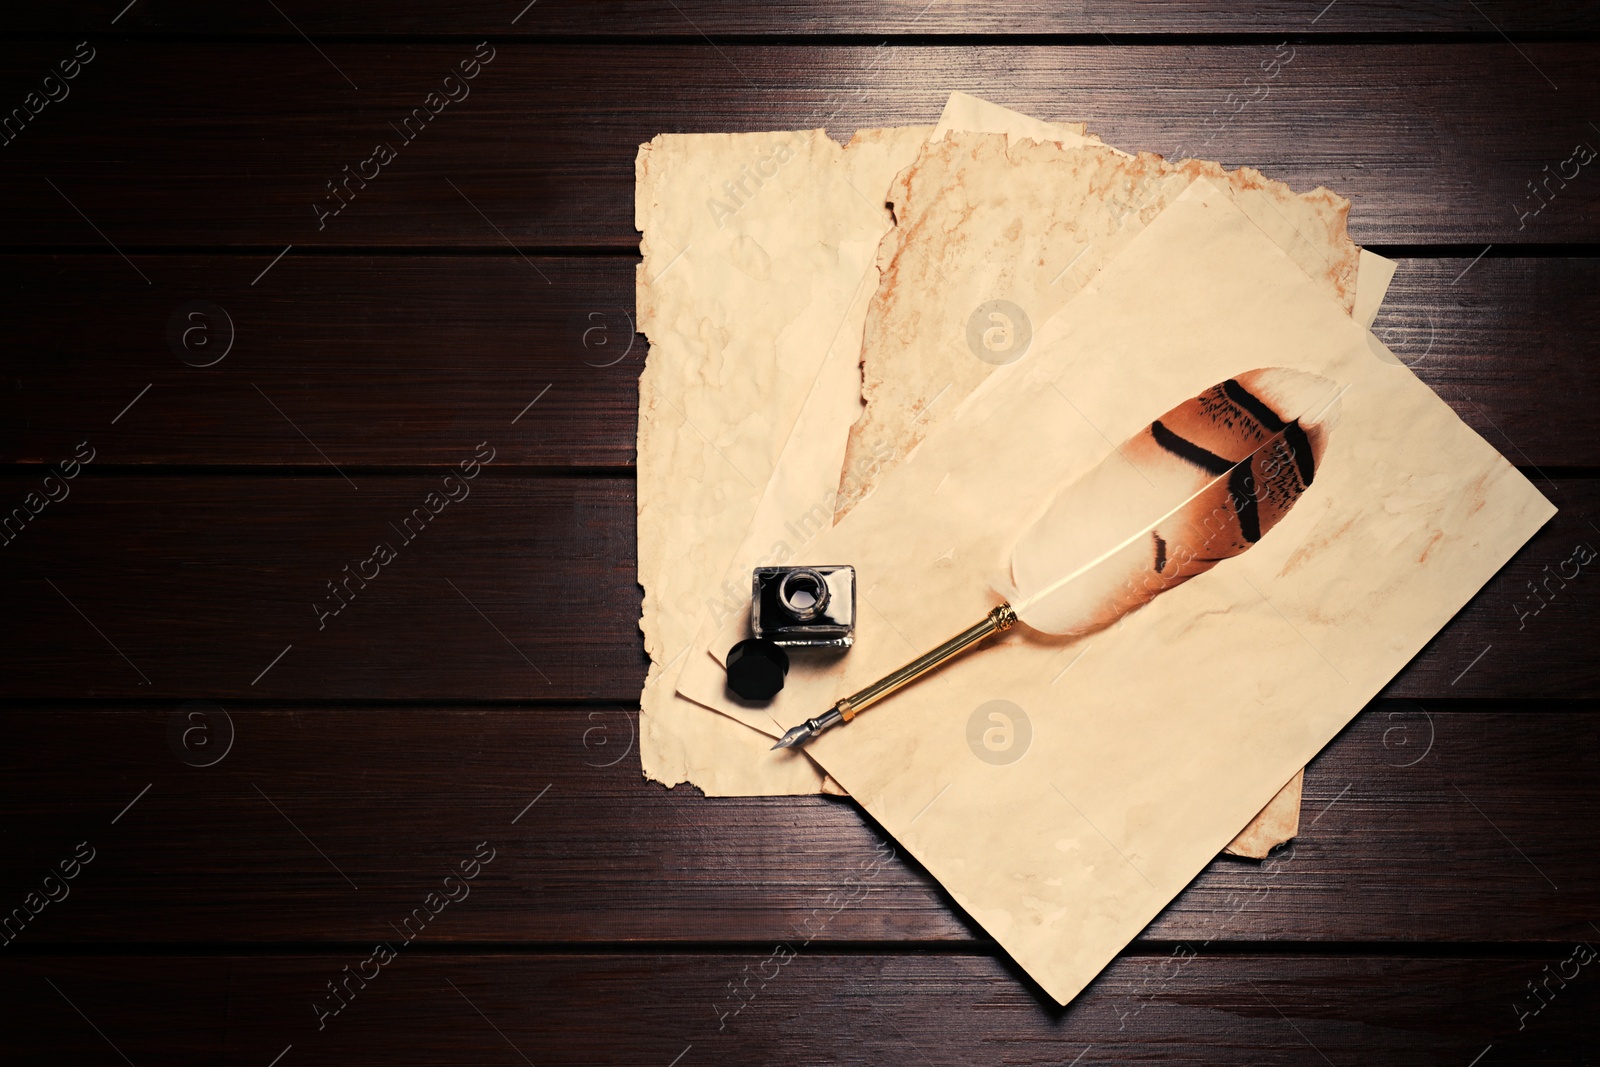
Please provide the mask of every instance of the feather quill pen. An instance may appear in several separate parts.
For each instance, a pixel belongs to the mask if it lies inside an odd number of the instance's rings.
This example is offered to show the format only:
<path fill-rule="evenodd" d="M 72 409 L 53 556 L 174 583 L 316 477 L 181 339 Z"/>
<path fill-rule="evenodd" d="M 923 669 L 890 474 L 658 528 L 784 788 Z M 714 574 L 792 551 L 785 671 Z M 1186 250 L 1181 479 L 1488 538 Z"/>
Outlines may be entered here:
<path fill-rule="evenodd" d="M 1180 404 L 1148 425 L 1094 468 L 1056 494 L 1011 550 L 1009 577 L 995 585 L 1005 600 L 976 625 L 784 734 L 773 748 L 797 746 L 899 689 L 980 640 L 1020 622 L 1041 633 L 1073 638 L 1103 629 L 1168 590 L 1249 549 L 1272 529 L 1311 486 L 1324 449 L 1339 393 L 1325 377 L 1283 368 L 1265 368 L 1242 373 Z"/>

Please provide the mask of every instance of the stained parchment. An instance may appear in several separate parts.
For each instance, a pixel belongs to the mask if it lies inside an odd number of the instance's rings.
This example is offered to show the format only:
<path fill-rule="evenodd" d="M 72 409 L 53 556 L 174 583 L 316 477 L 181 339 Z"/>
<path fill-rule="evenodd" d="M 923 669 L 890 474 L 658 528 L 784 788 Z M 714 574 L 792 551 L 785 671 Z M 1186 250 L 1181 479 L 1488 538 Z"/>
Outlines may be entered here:
<path fill-rule="evenodd" d="M 862 386 L 867 410 L 851 431 L 845 466 L 848 472 L 878 454 L 908 455 L 943 414 L 966 397 L 995 367 L 1025 354 L 1032 330 L 1041 326 L 1197 177 L 1209 177 L 1276 241 L 1302 270 L 1349 311 L 1354 305 L 1360 251 L 1345 232 L 1349 202 L 1322 188 L 1301 195 L 1247 167 L 1227 173 L 1215 162 L 1192 160 L 1170 163 L 1146 152 L 1136 156 L 1095 143 L 1046 142 L 952 129 L 924 148 L 913 165 L 897 177 L 890 192 L 897 224 L 879 250 L 882 281 L 869 312 L 862 344 Z M 892 466 L 882 464 L 866 490 Z M 852 503 L 847 498 L 837 512 L 842 517 Z"/>
<path fill-rule="evenodd" d="M 1228 855 L 1258 859 L 1266 858 L 1272 850 L 1298 836 L 1304 773 L 1303 769 L 1297 773 L 1223 850 Z"/>
<path fill-rule="evenodd" d="M 673 694 L 672 680 L 703 613 L 720 602 L 718 586 L 832 344 L 842 336 L 855 351 L 877 244 L 891 223 L 881 193 L 929 134 L 928 127 L 863 131 L 844 148 L 820 130 L 746 134 L 663 135 L 641 147 L 636 164 L 636 224 L 643 236 L 637 282 L 638 327 L 651 342 L 640 384 L 637 523 L 639 579 L 645 593 L 641 625 L 651 664 L 641 702 L 640 745 L 645 776 L 670 785 L 692 778 L 709 795 L 816 792 L 823 775 L 807 762 L 760 759 L 767 745 L 740 723 L 695 707 Z M 843 441 L 828 460 L 823 478 L 836 479 Z"/>

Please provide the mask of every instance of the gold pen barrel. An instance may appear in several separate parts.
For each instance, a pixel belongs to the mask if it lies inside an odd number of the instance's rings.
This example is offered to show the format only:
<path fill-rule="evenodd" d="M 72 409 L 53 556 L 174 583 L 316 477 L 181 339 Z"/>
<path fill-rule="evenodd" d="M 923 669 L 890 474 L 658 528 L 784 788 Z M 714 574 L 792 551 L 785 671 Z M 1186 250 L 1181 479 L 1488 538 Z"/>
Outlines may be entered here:
<path fill-rule="evenodd" d="M 1017 620 L 1016 614 L 1008 603 L 1003 603 L 988 613 L 985 619 L 854 694 L 837 702 L 835 707 L 847 723 L 855 714 L 909 684 L 950 658 L 991 634 L 1009 629 Z"/>

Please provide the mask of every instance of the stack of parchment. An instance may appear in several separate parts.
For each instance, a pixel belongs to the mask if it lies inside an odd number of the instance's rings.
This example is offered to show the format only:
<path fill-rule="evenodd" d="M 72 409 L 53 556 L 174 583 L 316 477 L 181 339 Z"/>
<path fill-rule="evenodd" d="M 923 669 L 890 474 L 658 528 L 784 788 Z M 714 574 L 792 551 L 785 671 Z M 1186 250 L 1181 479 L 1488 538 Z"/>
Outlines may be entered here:
<path fill-rule="evenodd" d="M 651 347 L 640 384 L 638 533 L 645 644 L 653 662 L 642 698 L 641 751 L 646 776 L 724 796 L 849 792 L 1059 1001 L 1069 1000 L 1222 849 L 1254 856 L 1295 834 L 1302 768 L 1555 510 L 1368 332 L 1394 267 L 1348 240 L 1348 202 L 1322 188 L 1302 195 L 1251 170 L 1119 152 L 1074 125 L 1047 124 L 956 93 L 936 126 L 861 131 L 843 148 L 821 131 L 657 136 L 637 158 L 638 314 Z M 1259 545 L 1091 637 L 1067 641 L 1017 629 L 799 751 L 768 751 L 778 734 L 981 618 L 997 603 L 1011 546 L 1057 492 L 1178 401 L 1261 366 L 1310 371 L 1339 385 L 1339 418 L 1309 494 Z M 857 645 L 844 657 L 794 658 L 785 689 L 767 706 L 739 702 L 726 691 L 722 656 L 748 632 L 751 568 L 776 563 L 854 564 L 859 580 Z"/>

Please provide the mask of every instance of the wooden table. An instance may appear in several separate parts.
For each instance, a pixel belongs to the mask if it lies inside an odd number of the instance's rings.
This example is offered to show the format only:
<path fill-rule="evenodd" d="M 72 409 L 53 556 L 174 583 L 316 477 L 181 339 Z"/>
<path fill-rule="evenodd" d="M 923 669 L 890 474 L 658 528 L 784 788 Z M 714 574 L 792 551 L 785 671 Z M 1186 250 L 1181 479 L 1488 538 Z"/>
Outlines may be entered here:
<path fill-rule="evenodd" d="M 1600 162 L 1575 163 L 1574 145 L 1600 146 L 1600 8 L 1544 2 L 1024 3 L 991 9 L 952 4 L 487 1 L 209 4 L 194 0 L 85 0 L 9 12 L 0 63 L 6 372 L 0 398 L 6 639 L 0 1058 L 9 1063 L 919 1064 L 1600 1063 L 1600 969 L 1577 943 L 1600 944 L 1599 564 L 1550 582 L 1578 544 L 1599 544 Z M 828 901 L 875 852 L 876 831 L 847 800 L 713 800 L 641 781 L 636 737 L 642 654 L 633 556 L 635 387 L 646 344 L 632 335 L 634 148 L 658 132 L 927 124 L 954 87 L 1045 117 L 1083 120 L 1117 146 L 1203 155 L 1350 196 L 1355 240 L 1401 262 L 1376 332 L 1463 416 L 1545 489 L 1562 512 L 1309 768 L 1301 838 L 1266 864 L 1218 860 L 1071 1006 L 1057 1010 L 912 861 L 891 856 L 860 901 L 833 914 Z M 780 967 L 771 956 L 817 908 L 832 915 L 821 934 Z M 478 457 L 469 495 L 431 507 L 449 472 Z M 416 114 L 476 54 L 469 95 Z M 1283 41 L 1294 58 L 1248 98 Z"/>

